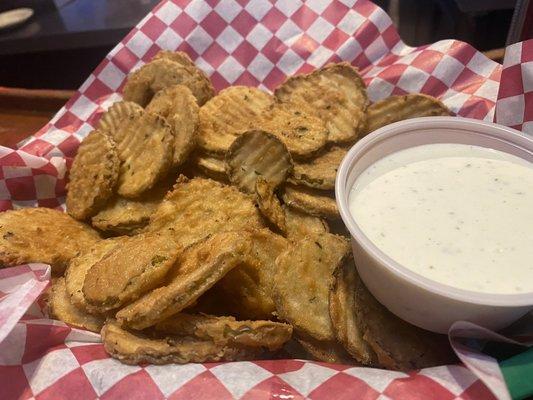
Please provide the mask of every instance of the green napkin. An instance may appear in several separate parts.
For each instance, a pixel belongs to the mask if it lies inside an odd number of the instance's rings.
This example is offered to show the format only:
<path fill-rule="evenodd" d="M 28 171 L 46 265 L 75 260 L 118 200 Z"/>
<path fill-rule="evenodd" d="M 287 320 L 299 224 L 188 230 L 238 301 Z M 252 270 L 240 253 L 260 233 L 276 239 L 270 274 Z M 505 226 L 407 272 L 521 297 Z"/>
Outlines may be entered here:
<path fill-rule="evenodd" d="M 499 362 L 500 367 L 510 393 L 513 400 L 519 400 L 524 399 L 533 395 L 533 347 L 518 354 Z"/>

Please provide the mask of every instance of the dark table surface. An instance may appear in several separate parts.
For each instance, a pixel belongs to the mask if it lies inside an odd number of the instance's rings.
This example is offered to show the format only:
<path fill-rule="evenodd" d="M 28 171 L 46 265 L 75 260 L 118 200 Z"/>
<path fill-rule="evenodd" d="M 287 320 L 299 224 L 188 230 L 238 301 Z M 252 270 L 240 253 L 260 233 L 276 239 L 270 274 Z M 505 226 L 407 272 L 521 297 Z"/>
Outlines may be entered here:
<path fill-rule="evenodd" d="M 73 0 L 58 8 L 53 6 L 36 9 L 35 15 L 24 25 L 8 30 L 0 30 L 0 55 L 72 49 L 112 45 L 118 43 L 160 0 Z"/>

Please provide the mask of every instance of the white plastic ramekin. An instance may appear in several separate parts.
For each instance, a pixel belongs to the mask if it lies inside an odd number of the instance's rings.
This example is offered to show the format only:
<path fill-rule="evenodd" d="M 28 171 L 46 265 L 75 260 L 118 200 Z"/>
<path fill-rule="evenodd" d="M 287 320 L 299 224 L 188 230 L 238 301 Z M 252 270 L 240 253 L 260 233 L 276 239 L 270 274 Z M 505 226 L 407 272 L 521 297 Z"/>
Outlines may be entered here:
<path fill-rule="evenodd" d="M 365 169 L 378 160 L 396 151 L 420 145 L 435 143 L 455 143 L 482 146 L 506 152 L 533 162 L 533 140 L 513 129 L 491 123 L 456 117 L 427 117 L 402 121 L 383 127 L 360 140 L 348 153 L 339 167 L 335 188 L 336 200 L 342 219 L 352 235 L 352 245 L 357 270 L 363 281 L 374 296 L 392 312 L 401 318 L 415 325 L 435 332 L 446 333 L 453 322 L 460 320 L 470 321 L 490 329 L 498 330 L 510 324 L 533 308 L 533 293 L 509 294 L 497 294 L 483 293 L 456 288 L 430 280 L 397 263 L 379 249 L 366 237 L 349 211 L 348 197 L 355 180 Z"/>

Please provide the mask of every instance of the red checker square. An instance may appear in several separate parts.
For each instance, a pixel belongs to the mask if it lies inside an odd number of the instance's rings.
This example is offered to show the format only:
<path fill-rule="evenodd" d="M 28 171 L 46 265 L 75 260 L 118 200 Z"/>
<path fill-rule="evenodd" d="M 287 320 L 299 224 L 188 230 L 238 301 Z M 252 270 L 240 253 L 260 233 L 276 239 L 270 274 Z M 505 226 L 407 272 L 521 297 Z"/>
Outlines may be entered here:
<path fill-rule="evenodd" d="M 55 127 L 62 129 L 76 122 L 80 122 L 77 116 L 67 110 L 55 123 Z"/>
<path fill-rule="evenodd" d="M 489 400 L 496 400 L 496 398 L 490 390 L 484 385 L 482 381 L 477 380 L 456 399 L 463 400 L 476 400 L 480 399 Z"/>
<path fill-rule="evenodd" d="M 408 92 L 399 87 L 394 87 L 393 92 L 392 90 L 391 95 L 404 95 L 408 94 Z"/>
<path fill-rule="evenodd" d="M 152 40 L 155 41 L 161 34 L 166 28 L 166 24 L 161 21 L 156 15 L 152 15 L 141 28 L 141 31 Z"/>
<path fill-rule="evenodd" d="M 25 167 L 26 165 L 25 161 L 23 160 L 19 154 L 14 151 L 12 151 L 5 155 L 0 158 L 0 165 L 18 166 Z M 38 139 L 34 141 L 38 141 L 42 143 L 48 143 Z"/>
<path fill-rule="evenodd" d="M 386 66 L 394 64 L 400 57 L 400 56 L 390 53 L 381 59 L 376 65 L 379 66 Z"/>
<path fill-rule="evenodd" d="M 452 56 L 462 63 L 466 65 L 472 58 L 477 51 L 471 46 L 463 42 L 454 41 L 452 45 L 447 52 L 447 56 L 448 55 Z"/>
<path fill-rule="evenodd" d="M 529 92 L 524 94 L 525 108 L 524 106 L 525 111 L 524 116 L 524 121 L 533 121 L 533 92 Z"/>
<path fill-rule="evenodd" d="M 43 356 L 51 351 L 63 348 L 66 348 L 64 341 L 67 336 L 71 332 L 71 328 L 62 326 L 48 325 L 41 325 L 27 324 L 26 329 L 26 342 L 25 351 L 22 360 L 23 363 L 29 363 Z"/>
<path fill-rule="evenodd" d="M 84 399 L 93 399 L 97 398 L 97 395 L 82 369 L 78 368 L 64 376 L 55 382 L 49 387 L 36 396 L 36 400 L 46 400 L 67 399 L 72 398 L 74 393 L 76 394 L 75 398 Z"/>
<path fill-rule="evenodd" d="M 333 30 L 331 33 L 322 43 L 323 46 L 331 50 L 336 51 L 340 46 L 346 42 L 350 36 L 341 30 L 336 29 L 338 30 Z"/>
<path fill-rule="evenodd" d="M 95 79 L 84 92 L 84 95 L 92 101 L 95 102 L 101 97 L 112 93 L 113 91 L 106 85 L 101 81 L 99 79 Z"/>
<path fill-rule="evenodd" d="M 518 125 L 510 126 L 510 127 L 519 131 L 521 131 L 523 126 L 521 123 L 520 125 Z"/>
<path fill-rule="evenodd" d="M 302 361 L 291 359 L 281 360 L 262 360 L 254 361 L 254 363 L 264 369 L 269 371 L 274 374 L 280 374 L 297 371 L 302 368 L 306 364 Z"/>
<path fill-rule="evenodd" d="M 309 36 L 304 33 L 292 44 L 291 49 L 300 56 L 304 60 L 309 58 L 319 46 L 317 42 Z"/>
<path fill-rule="evenodd" d="M 393 64 L 378 73 L 378 77 L 392 84 L 396 84 L 399 80 L 406 69 L 408 65 L 402 64 Z"/>
<path fill-rule="evenodd" d="M 182 51 L 188 54 L 190 58 L 194 61 L 195 60 L 199 57 L 199 55 L 190 45 L 190 44 L 184 41 L 184 42 L 181 43 L 176 50 L 177 51 Z"/>
<path fill-rule="evenodd" d="M 198 25 L 190 16 L 185 13 L 181 13 L 171 22 L 170 26 L 177 34 L 184 38 L 188 36 Z"/>
<path fill-rule="evenodd" d="M 152 59 L 161 49 L 161 47 L 154 43 L 152 43 L 152 44 L 150 47 L 142 57 L 141 59 L 146 63 L 147 63 L 152 60 Z"/>
<path fill-rule="evenodd" d="M 57 176 L 57 169 L 52 163 L 48 163 L 37 169 L 32 169 L 32 175 L 36 176 L 39 175 L 48 175 Z"/>
<path fill-rule="evenodd" d="M 378 28 L 371 21 L 367 20 L 360 26 L 356 32 L 355 36 L 356 36 L 357 40 L 363 49 L 367 48 L 370 44 L 374 42 L 380 35 Z"/>
<path fill-rule="evenodd" d="M 80 365 L 82 365 L 88 362 L 109 358 L 109 355 L 106 353 L 102 344 L 88 344 L 88 345 L 72 347 L 71 351 Z"/>
<path fill-rule="evenodd" d="M 149 374 L 143 369 L 134 374 L 128 375 L 111 387 L 108 391 L 101 395 L 100 399 L 127 399 L 131 400 L 136 399 L 142 400 L 147 399 L 153 400 L 164 399 L 164 396 L 159 389 Z"/>
<path fill-rule="evenodd" d="M 273 394 L 279 394 L 279 397 L 294 400 L 304 399 L 305 397 L 301 395 L 298 391 L 277 376 L 273 376 L 261 382 L 244 394 L 241 398 L 241 400 L 269 400 L 274 398 Z"/>
<path fill-rule="evenodd" d="M 210 77 L 210 79 L 215 89 L 218 91 L 230 86 L 230 83 L 219 73 L 215 71 Z"/>
<path fill-rule="evenodd" d="M 24 372 L 22 366 L 0 366 L 0 378 L 1 396 L 5 399 L 15 399 L 22 400 L 32 398 L 32 393 L 28 382 Z"/>
<path fill-rule="evenodd" d="M 396 379 L 389 384 L 387 388 L 382 393 L 394 400 L 451 400 L 455 398 L 455 396 L 443 386 L 431 379 L 422 375 L 413 374 L 411 377 L 406 378 Z"/>
<path fill-rule="evenodd" d="M 34 181 L 32 176 L 24 176 L 26 177 L 9 178 L 5 180 L 6 187 L 11 195 L 11 199 L 14 201 L 25 201 L 34 200 L 36 197 L 36 193 Z"/>
<path fill-rule="evenodd" d="M 135 66 L 138 61 L 138 57 L 126 47 L 122 47 L 112 59 L 113 63 L 124 73 L 129 73 L 134 66 Z"/>
<path fill-rule="evenodd" d="M 359 2 L 357 5 L 357 12 L 362 15 L 366 17 L 369 17 L 372 13 L 377 12 L 383 13 L 385 12 L 371 2 L 369 1 L 365 1 L 363 2 Z"/>
<path fill-rule="evenodd" d="M 429 94 L 435 97 L 439 97 L 443 95 L 448 89 L 448 88 L 443 82 L 436 78 L 432 76 L 430 76 L 425 83 L 421 90 L 422 94 L 423 93 Z"/>
<path fill-rule="evenodd" d="M 273 63 L 276 64 L 279 60 L 286 52 L 288 48 L 281 40 L 274 36 L 267 43 L 262 50 L 263 55 Z"/>
<path fill-rule="evenodd" d="M 272 32 L 276 32 L 283 24 L 288 18 L 280 11 L 276 7 L 272 7 L 265 15 L 261 21 L 267 29 L 268 29 Z"/>
<path fill-rule="evenodd" d="M 237 85 L 250 86 L 257 87 L 260 83 L 260 81 L 247 71 L 244 71 L 237 79 L 233 84 L 233 85 Z"/>
<path fill-rule="evenodd" d="M 376 400 L 381 394 L 375 390 L 362 380 L 343 373 L 340 373 L 333 376 L 319 386 L 307 396 L 311 399 L 325 399 L 330 398 L 331 394 L 335 392 L 335 400 L 341 400 L 357 399 L 360 400 Z"/>
<path fill-rule="evenodd" d="M 285 80 L 286 76 L 283 72 L 276 67 L 274 67 L 270 72 L 264 79 L 263 83 L 268 89 L 273 90 L 278 86 Z"/>
<path fill-rule="evenodd" d="M 247 41 L 243 41 L 234 51 L 232 55 L 240 64 L 245 66 L 250 64 L 255 57 L 256 57 L 259 52 L 256 48 Z"/>
<path fill-rule="evenodd" d="M 364 52 L 362 52 L 356 56 L 352 63 L 355 66 L 360 69 L 362 69 L 372 64 Z"/>
<path fill-rule="evenodd" d="M 314 11 L 309 8 L 304 4 L 291 16 L 291 20 L 303 30 L 307 30 L 315 21 L 318 16 Z"/>
<path fill-rule="evenodd" d="M 61 202 L 56 198 L 52 198 L 48 199 L 38 199 L 37 202 L 38 207 L 53 208 L 53 209 L 58 208 L 61 204 Z M 67 193 L 64 191 L 61 193 L 56 192 L 56 195 L 63 196 Z"/>
<path fill-rule="evenodd" d="M 213 8 L 218 4 L 220 0 L 204 0 L 205 2 L 206 3 Z"/>
<path fill-rule="evenodd" d="M 205 17 L 203 21 L 201 21 L 200 25 L 211 37 L 215 38 L 225 29 L 228 24 L 222 17 L 214 11 L 212 11 Z"/>
<path fill-rule="evenodd" d="M 48 153 L 53 147 L 50 143 L 40 139 L 36 139 L 21 147 L 21 151 L 22 150 L 33 155 L 40 156 L 41 156 Z M 16 165 L 11 163 L 7 165 Z"/>
<path fill-rule="evenodd" d="M 257 20 L 252 16 L 245 10 L 242 10 L 235 18 L 231 23 L 232 28 L 236 30 L 240 34 L 245 38 L 248 34 L 254 27 L 257 24 Z"/>
<path fill-rule="evenodd" d="M 190 2 L 190 0 L 173 0 L 173 2 L 177 5 L 182 8 L 185 8 Z"/>
<path fill-rule="evenodd" d="M 132 38 L 136 35 L 139 30 L 135 26 L 122 40 L 121 42 L 123 43 L 127 43 L 131 41 Z"/>
<path fill-rule="evenodd" d="M 169 396 L 169 400 L 187 400 L 197 398 L 200 393 L 203 400 L 216 400 L 233 399 L 233 397 L 220 381 L 209 371 L 205 371 L 194 378 L 182 386 L 175 392 Z"/>
<path fill-rule="evenodd" d="M 442 59 L 443 57 L 443 53 L 437 51 L 431 50 L 423 50 L 417 55 L 411 63 L 411 65 L 416 67 L 426 72 L 431 73 Z"/>
<path fill-rule="evenodd" d="M 499 68 L 495 68 L 489 76 L 488 79 L 498 82 L 500 82 L 500 80 L 502 73 L 502 67 L 497 67 Z"/>
<path fill-rule="evenodd" d="M 298 69 L 294 74 L 295 75 L 310 73 L 316 69 L 315 67 L 309 64 L 304 62 Z"/>
<path fill-rule="evenodd" d="M 336 26 L 345 16 L 349 10 L 349 8 L 338 0 L 334 0 L 322 13 L 321 16 L 333 25 Z"/>
<path fill-rule="evenodd" d="M 202 56 L 208 63 L 216 69 L 223 63 L 228 55 L 228 52 L 223 48 L 215 41 L 205 50 Z"/>
<path fill-rule="evenodd" d="M 58 148 L 68 157 L 74 157 L 76 153 L 79 146 L 79 141 L 76 137 L 72 136 L 68 136 L 64 141 L 57 145 Z"/>
<path fill-rule="evenodd" d="M 13 209 L 13 206 L 11 201 L 9 200 L 0 200 L 0 211 L 4 211 Z M 2 377 L 1 371 L 0 373 L 0 378 Z M 0 386 L 1 384 L 2 380 L 0 379 Z"/>
<path fill-rule="evenodd" d="M 533 40 L 529 40 L 522 42 L 521 61 L 523 63 L 533 61 Z"/>
<path fill-rule="evenodd" d="M 524 91 L 522 77 L 521 64 L 517 64 L 503 69 L 501 76 L 501 83 L 499 87 L 498 98 L 501 99 L 522 94 Z"/>
<path fill-rule="evenodd" d="M 401 40 L 396 29 L 393 24 L 388 27 L 388 28 L 381 33 L 382 38 L 385 43 L 389 49 L 391 49 Z"/>
<path fill-rule="evenodd" d="M 485 79 L 481 77 L 474 72 L 467 68 L 464 68 L 463 70 L 456 79 L 450 87 L 457 91 L 467 93 L 472 94 L 480 88 L 483 84 Z"/>

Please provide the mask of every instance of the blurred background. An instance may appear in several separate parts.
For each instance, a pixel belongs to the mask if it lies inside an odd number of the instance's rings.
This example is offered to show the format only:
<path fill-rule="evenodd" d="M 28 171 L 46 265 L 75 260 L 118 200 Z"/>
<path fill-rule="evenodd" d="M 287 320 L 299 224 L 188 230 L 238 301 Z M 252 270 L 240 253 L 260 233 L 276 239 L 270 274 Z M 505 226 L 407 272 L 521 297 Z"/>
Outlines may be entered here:
<path fill-rule="evenodd" d="M 0 12 L 26 7 L 34 11 L 32 16 L 24 15 L 19 25 L 1 28 L 4 19 L 0 13 L 0 134 L 19 130 L 20 118 L 13 116 L 13 109 L 23 111 L 24 132 L 39 128 L 68 98 L 113 47 L 157 4 L 160 0 L 0 0 Z M 454 38 L 468 42 L 497 61 L 501 61 L 505 45 L 531 36 L 524 27 L 533 26 L 531 22 L 525 21 L 529 0 L 375 0 L 377 4 L 387 11 L 397 27 L 404 42 L 415 47 L 443 39 Z"/>

